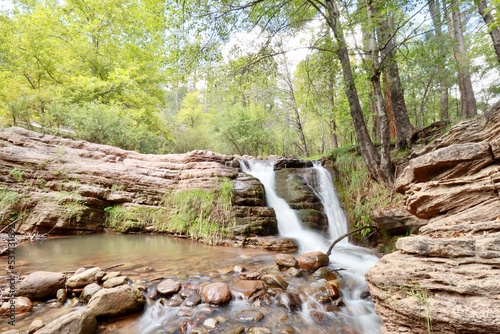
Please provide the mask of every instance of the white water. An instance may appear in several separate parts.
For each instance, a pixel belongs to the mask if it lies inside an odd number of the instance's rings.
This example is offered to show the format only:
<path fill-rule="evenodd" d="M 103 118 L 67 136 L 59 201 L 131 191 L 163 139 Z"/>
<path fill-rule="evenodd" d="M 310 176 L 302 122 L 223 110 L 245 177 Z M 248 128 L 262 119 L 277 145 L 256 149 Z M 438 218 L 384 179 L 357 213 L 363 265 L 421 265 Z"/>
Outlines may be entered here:
<path fill-rule="evenodd" d="M 266 198 L 268 206 L 274 208 L 277 217 L 279 231 L 281 236 L 292 238 L 299 244 L 299 252 L 307 252 L 315 250 L 326 252 L 331 242 L 347 232 L 347 220 L 341 207 L 329 172 L 317 162 L 313 165 L 319 179 L 319 189 L 313 189 L 321 200 L 326 214 L 328 218 L 330 239 L 318 233 L 305 228 L 293 209 L 285 201 L 276 194 L 274 165 L 273 161 L 250 160 L 241 163 L 242 170 L 260 180 L 266 191 Z M 368 290 L 364 275 L 379 260 L 367 249 L 353 245 L 345 239 L 336 245 L 330 256 L 331 267 L 345 269 L 341 271 L 343 285 L 341 289 L 346 306 L 343 310 L 344 321 L 349 323 L 363 334 L 378 334 L 381 330 L 381 321 L 374 311 L 374 306 L 371 301 L 362 298 L 362 294 Z"/>

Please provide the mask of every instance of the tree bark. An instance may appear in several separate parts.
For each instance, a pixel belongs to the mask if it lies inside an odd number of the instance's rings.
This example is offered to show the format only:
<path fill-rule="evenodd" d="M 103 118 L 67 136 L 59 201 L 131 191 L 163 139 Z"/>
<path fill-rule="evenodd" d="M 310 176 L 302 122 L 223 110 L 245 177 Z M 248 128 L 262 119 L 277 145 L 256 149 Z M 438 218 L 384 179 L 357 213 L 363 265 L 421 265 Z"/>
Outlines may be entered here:
<path fill-rule="evenodd" d="M 449 87 L 446 72 L 446 46 L 442 31 L 442 19 L 440 9 L 440 0 L 429 0 L 428 4 L 432 19 L 434 28 L 435 38 L 437 46 L 438 74 L 440 89 L 440 121 L 449 121 Z"/>
<path fill-rule="evenodd" d="M 410 139 L 414 129 L 409 119 L 406 106 L 403 87 L 399 75 L 399 68 L 396 59 L 396 53 L 397 49 L 394 39 L 393 28 L 389 17 L 382 17 L 379 30 L 380 32 L 380 38 L 379 45 L 382 46 L 381 51 L 381 56 L 382 60 L 381 64 L 387 77 L 388 89 L 390 92 L 390 99 L 392 112 L 394 116 L 397 144 L 397 148 L 403 148 L 411 145 Z"/>
<path fill-rule="evenodd" d="M 491 36 L 497 59 L 500 64 L 500 27 L 493 27 L 492 24 L 495 21 L 491 13 L 492 8 L 488 5 L 487 0 L 475 0 L 479 13 L 482 17 L 487 26 L 490 36 Z"/>
<path fill-rule="evenodd" d="M 454 0 L 451 7 L 451 11 L 448 18 L 451 26 L 450 32 L 454 40 L 453 49 L 458 69 L 458 74 L 459 86 L 461 97 L 461 113 L 463 118 L 469 118 L 477 115 L 477 109 L 475 96 L 471 80 L 469 61 L 467 53 L 463 31 L 462 16 L 460 12 L 460 0 Z"/>
<path fill-rule="evenodd" d="M 392 175 L 393 168 L 390 156 L 390 137 L 389 122 L 385 105 L 384 97 L 381 86 L 381 68 L 380 55 L 377 48 L 375 19 L 376 13 L 372 0 L 368 0 L 366 3 L 367 7 L 368 23 L 372 28 L 368 35 L 369 43 L 369 51 L 371 59 L 372 71 L 371 80 L 376 103 L 376 107 L 380 129 L 381 149 L 381 161 L 380 165 L 382 170 L 389 172 Z"/>
<path fill-rule="evenodd" d="M 337 56 L 341 64 L 344 82 L 344 87 L 355 129 L 356 135 L 360 148 L 361 153 L 367 167 L 373 178 L 388 186 L 392 186 L 392 176 L 390 172 L 382 169 L 380 165 L 381 159 L 370 137 L 367 129 L 354 80 L 347 46 L 340 21 L 340 15 L 337 2 L 334 0 L 326 0 L 324 3 L 326 7 L 326 18 L 329 26 L 332 31 L 337 42 Z"/>

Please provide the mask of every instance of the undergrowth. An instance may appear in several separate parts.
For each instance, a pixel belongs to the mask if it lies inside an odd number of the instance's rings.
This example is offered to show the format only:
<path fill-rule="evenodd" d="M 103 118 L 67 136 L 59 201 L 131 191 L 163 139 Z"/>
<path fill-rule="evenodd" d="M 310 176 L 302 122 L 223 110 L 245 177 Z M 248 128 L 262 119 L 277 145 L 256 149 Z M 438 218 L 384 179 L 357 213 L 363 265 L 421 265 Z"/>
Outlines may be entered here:
<path fill-rule="evenodd" d="M 105 209 L 107 216 L 107 227 L 120 232 L 134 232 L 141 231 L 149 226 L 154 228 L 154 232 L 160 232 L 183 235 L 198 240 L 202 240 L 208 243 L 215 243 L 216 241 L 231 236 L 230 228 L 234 226 L 234 217 L 231 210 L 233 193 L 233 185 L 229 179 L 223 179 L 216 191 L 196 189 L 179 191 L 165 194 L 159 206 L 119 206 L 109 207 Z"/>
<path fill-rule="evenodd" d="M 370 217 L 373 210 L 383 208 L 389 205 L 397 206 L 402 203 L 402 198 L 371 178 L 362 157 L 355 146 L 349 146 L 336 149 L 330 152 L 327 157 L 334 162 L 334 167 L 336 176 L 334 182 L 348 219 L 350 230 L 358 229 L 365 226 L 376 225 Z M 356 243 L 365 245 L 369 242 L 366 237 L 371 233 L 371 229 L 364 229 L 360 233 L 353 235 L 353 239 Z"/>

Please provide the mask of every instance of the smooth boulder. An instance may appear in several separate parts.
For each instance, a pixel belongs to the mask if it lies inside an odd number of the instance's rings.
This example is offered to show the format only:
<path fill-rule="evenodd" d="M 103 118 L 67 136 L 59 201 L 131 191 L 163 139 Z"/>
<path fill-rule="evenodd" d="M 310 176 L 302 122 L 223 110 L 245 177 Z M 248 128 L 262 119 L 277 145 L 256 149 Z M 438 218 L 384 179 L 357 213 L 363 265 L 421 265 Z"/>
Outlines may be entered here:
<path fill-rule="evenodd" d="M 87 307 L 96 317 L 113 317 L 136 312 L 141 311 L 144 307 L 146 299 L 141 291 L 128 285 L 124 285 L 107 289 L 102 289 L 95 293 L 90 300 Z"/>
<path fill-rule="evenodd" d="M 216 305 L 221 305 L 229 303 L 231 299 L 231 292 L 227 284 L 223 283 L 213 283 L 203 286 L 200 293 L 204 302 L 209 304 Z"/>
<path fill-rule="evenodd" d="M 35 301 L 51 299 L 56 297 L 57 290 L 65 287 L 66 277 L 64 274 L 56 272 L 37 271 L 30 274 L 24 279 L 20 283 L 16 290 L 16 296 L 23 296 Z"/>
<path fill-rule="evenodd" d="M 298 263 L 300 268 L 304 270 L 316 270 L 320 268 L 320 267 L 324 267 L 328 266 L 330 261 L 328 256 L 327 255 L 323 253 L 318 251 L 314 251 L 314 252 L 305 253 L 298 257 Z"/>
<path fill-rule="evenodd" d="M 70 277 L 67 282 L 66 285 L 69 289 L 76 289 L 83 288 L 87 285 L 94 282 L 96 274 L 102 270 L 98 267 L 94 267 L 86 270 L 78 274 L 76 274 Z"/>
<path fill-rule="evenodd" d="M 39 330 L 34 333 L 36 334 L 94 334 L 97 329 L 97 322 L 95 317 L 92 313 L 85 309 L 80 309 L 69 313 L 62 316 L 52 321 L 44 327 Z"/>

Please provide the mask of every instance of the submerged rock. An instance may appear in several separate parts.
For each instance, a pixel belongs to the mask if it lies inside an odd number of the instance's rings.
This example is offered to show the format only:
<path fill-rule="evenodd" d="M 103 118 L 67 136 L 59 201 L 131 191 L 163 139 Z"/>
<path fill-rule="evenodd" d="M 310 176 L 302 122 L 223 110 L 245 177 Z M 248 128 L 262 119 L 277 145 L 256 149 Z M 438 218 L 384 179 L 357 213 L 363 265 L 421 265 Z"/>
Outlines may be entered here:
<path fill-rule="evenodd" d="M 287 269 L 291 267 L 295 267 L 296 268 L 298 267 L 298 263 L 297 259 L 293 256 L 289 254 L 277 254 L 274 259 L 276 264 L 277 264 L 280 269 Z"/>
<path fill-rule="evenodd" d="M 242 280 L 237 282 L 231 286 L 231 290 L 236 294 L 237 293 L 241 294 L 245 299 L 251 302 L 260 297 L 264 295 L 266 291 L 266 287 L 265 283 L 259 280 Z"/>
<path fill-rule="evenodd" d="M 302 300 L 299 294 L 294 292 L 283 292 L 277 295 L 277 297 L 278 305 L 282 307 L 290 312 L 300 311 L 302 308 Z"/>
<path fill-rule="evenodd" d="M 264 317 L 264 315 L 260 312 L 256 310 L 244 310 L 237 313 L 236 318 L 241 321 L 256 322 L 261 321 Z"/>
<path fill-rule="evenodd" d="M 16 314 L 30 312 L 33 308 L 33 304 L 29 298 L 25 297 L 17 297 L 11 300 L 14 301 L 15 311 Z M 10 311 L 11 303 L 9 300 L 1 304 L 0 310 L 0 314 L 8 314 Z"/>

